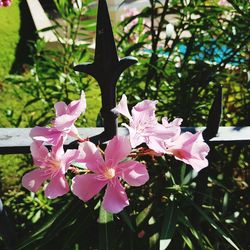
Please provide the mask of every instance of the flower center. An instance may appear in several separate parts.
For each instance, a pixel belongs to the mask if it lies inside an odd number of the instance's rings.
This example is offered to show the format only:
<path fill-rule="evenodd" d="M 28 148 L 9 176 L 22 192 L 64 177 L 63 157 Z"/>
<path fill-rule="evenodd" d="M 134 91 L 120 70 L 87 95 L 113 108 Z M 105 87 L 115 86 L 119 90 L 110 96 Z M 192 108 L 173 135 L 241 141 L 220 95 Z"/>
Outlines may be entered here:
<path fill-rule="evenodd" d="M 143 124 L 139 124 L 136 126 L 136 130 L 138 134 L 143 134 L 145 130 L 145 127 L 147 127 Z"/>
<path fill-rule="evenodd" d="M 52 159 L 49 159 L 49 168 L 53 171 L 55 171 L 59 169 L 60 167 L 60 162 L 56 160 Z"/>
<path fill-rule="evenodd" d="M 170 151 L 173 153 L 174 157 L 175 156 L 180 159 L 184 159 L 187 158 L 185 152 L 182 150 L 175 149 Z"/>
<path fill-rule="evenodd" d="M 103 174 L 106 179 L 113 179 L 111 178 L 115 177 L 115 169 L 113 168 L 107 168 L 104 172 Z"/>

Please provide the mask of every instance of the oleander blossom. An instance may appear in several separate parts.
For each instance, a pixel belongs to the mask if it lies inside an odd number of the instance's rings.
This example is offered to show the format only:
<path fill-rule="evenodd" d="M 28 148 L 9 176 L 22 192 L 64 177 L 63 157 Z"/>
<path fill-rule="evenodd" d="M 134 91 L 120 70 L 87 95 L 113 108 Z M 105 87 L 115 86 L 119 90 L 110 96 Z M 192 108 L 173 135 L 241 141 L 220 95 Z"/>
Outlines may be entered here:
<path fill-rule="evenodd" d="M 68 135 L 76 138 L 81 139 L 77 129 L 74 124 L 81 114 L 85 112 L 86 106 L 86 101 L 84 92 L 82 90 L 81 96 L 79 100 L 73 101 L 68 105 L 64 102 L 59 102 L 54 105 L 56 113 L 56 117 L 52 122 L 52 127 L 42 127 L 36 126 L 31 130 L 30 135 L 33 140 L 42 141 L 53 145 L 57 145 L 62 136 L 65 142 Z"/>
<path fill-rule="evenodd" d="M 68 150 L 64 154 L 63 143 L 63 139 L 62 137 L 57 145 L 53 146 L 51 152 L 44 146 L 42 142 L 38 141 L 32 142 L 31 147 L 31 152 L 33 159 L 35 165 L 40 167 L 25 174 L 22 179 L 22 185 L 27 189 L 32 192 L 37 192 L 40 188 L 43 182 L 48 180 L 49 182 L 45 189 L 45 196 L 51 199 L 61 196 L 67 193 L 70 189 L 67 181 L 65 175 L 68 169 L 73 161 L 77 160 L 80 153 L 78 150 Z"/>
<path fill-rule="evenodd" d="M 12 1 L 10 0 L 0 0 L 0 8 L 3 7 L 9 7 L 11 5 Z"/>
<path fill-rule="evenodd" d="M 185 132 L 177 137 L 173 142 L 168 144 L 167 147 L 167 154 L 173 155 L 176 159 L 182 161 L 187 164 L 191 165 L 196 172 L 198 172 L 202 169 L 208 166 L 208 161 L 205 156 L 207 156 L 209 151 L 209 147 L 204 141 L 201 132 L 196 132 L 198 133 L 193 134 L 189 132 Z"/>
<path fill-rule="evenodd" d="M 169 123 L 165 120 L 165 125 L 158 123 L 155 113 L 157 101 L 143 100 L 145 101 L 140 102 L 133 107 L 131 113 L 129 112 L 127 103 L 127 99 L 126 95 L 123 95 L 121 100 L 117 106 L 113 110 L 113 112 L 121 114 L 129 119 L 129 125 L 125 124 L 121 124 L 129 130 L 130 140 L 133 149 L 143 143 L 146 143 L 149 148 L 153 150 L 157 153 L 166 153 L 165 141 L 170 140 L 180 134 L 180 128 L 178 128 L 178 121 L 180 124 L 181 120 L 177 120 L 173 123 Z"/>
<path fill-rule="evenodd" d="M 173 142 L 181 133 L 181 128 L 180 126 L 183 120 L 182 118 L 176 118 L 171 122 L 169 122 L 167 117 L 163 117 L 162 119 L 162 123 L 165 128 L 166 128 L 174 134 L 174 136 L 173 136 L 167 140 L 165 142 L 167 146 L 168 144 Z"/>
<path fill-rule="evenodd" d="M 85 163 L 87 168 L 93 173 L 91 173 L 75 176 L 72 181 L 72 192 L 82 200 L 87 201 L 100 192 L 100 190 L 106 186 L 106 188 L 103 200 L 103 206 L 106 211 L 113 213 L 117 213 L 130 204 L 129 203 L 125 190 L 120 181 L 122 179 L 130 185 L 133 186 L 140 186 L 148 182 L 149 176 L 145 165 L 139 162 L 132 160 L 125 160 L 131 151 L 131 145 L 128 137 L 120 136 L 115 136 L 108 144 L 105 151 L 105 158 L 104 160 L 98 148 L 92 142 L 84 142 L 78 147 L 82 154 L 82 158 L 80 162 Z"/>

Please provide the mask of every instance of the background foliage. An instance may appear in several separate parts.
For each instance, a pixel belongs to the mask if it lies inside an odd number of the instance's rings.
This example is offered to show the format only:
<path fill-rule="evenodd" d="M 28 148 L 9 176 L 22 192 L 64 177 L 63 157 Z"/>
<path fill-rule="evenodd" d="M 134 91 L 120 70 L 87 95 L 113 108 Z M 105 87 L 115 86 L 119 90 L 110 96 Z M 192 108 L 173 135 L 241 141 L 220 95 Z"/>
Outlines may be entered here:
<path fill-rule="evenodd" d="M 34 195 L 20 188 L 20 178 L 32 165 L 30 156 L 13 157 L 1 155 L 1 193 L 16 228 L 17 236 L 23 240 L 17 243 L 20 249 L 159 249 L 160 239 L 162 245 L 166 244 L 171 249 L 246 249 L 250 246 L 249 237 L 249 198 L 248 191 L 250 154 L 248 145 L 221 145 L 211 147 L 210 166 L 197 176 L 186 166 L 165 157 L 157 159 L 143 158 L 147 163 L 151 178 L 150 182 L 141 189 L 128 188 L 131 205 L 124 212 L 113 216 L 105 212 L 100 206 L 100 195 L 86 205 L 71 196 L 51 201 L 44 198 L 42 192 Z M 158 116 L 183 117 L 183 126 L 205 126 L 209 109 L 219 84 L 223 86 L 223 118 L 221 124 L 226 126 L 249 125 L 250 119 L 250 87 L 247 75 L 249 70 L 249 30 L 250 18 L 248 1 L 229 0 L 230 5 L 219 5 L 217 1 L 187 1 L 181 0 L 163 1 L 149 0 L 150 5 L 135 15 L 127 18 L 115 29 L 119 56 L 132 55 L 138 58 L 139 64 L 130 68 L 123 74 L 118 83 L 118 99 L 123 93 L 127 95 L 131 106 L 145 98 L 158 99 Z M 89 41 L 89 36 L 95 29 L 94 17 L 96 12 L 89 8 L 89 1 L 78 1 L 78 8 L 74 8 L 69 1 L 55 0 L 56 15 L 62 16 L 64 23 L 56 22 L 52 28 L 61 40 L 67 38 L 57 50 L 46 47 L 44 41 L 38 40 L 33 43 L 31 56 L 33 62 L 22 75 L 11 75 L 5 78 L 1 94 L 5 101 L 1 101 L 1 126 L 8 127 L 44 125 L 53 117 L 53 104 L 60 100 L 69 101 L 78 97 L 81 89 L 87 90 L 88 112 L 78 126 L 94 126 L 99 107 L 94 97 L 99 98 L 99 91 L 95 82 L 91 78 L 77 74 L 71 70 L 73 63 L 93 60 L 93 53 L 86 44 L 78 45 L 76 41 L 80 38 Z M 165 34 L 166 26 L 173 23 L 175 32 L 170 36 Z"/>

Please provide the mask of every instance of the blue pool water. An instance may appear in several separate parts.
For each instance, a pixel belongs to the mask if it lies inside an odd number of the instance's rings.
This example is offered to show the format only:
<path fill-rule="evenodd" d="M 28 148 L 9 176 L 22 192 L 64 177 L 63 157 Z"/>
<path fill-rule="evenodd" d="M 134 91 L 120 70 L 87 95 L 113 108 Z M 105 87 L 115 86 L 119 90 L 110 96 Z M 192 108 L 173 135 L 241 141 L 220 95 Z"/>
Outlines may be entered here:
<path fill-rule="evenodd" d="M 233 52 L 233 50 L 229 48 L 225 45 L 219 46 L 216 44 L 209 44 L 209 47 L 201 46 L 200 45 L 199 52 L 198 51 L 196 55 L 193 56 L 191 60 L 194 61 L 200 60 L 203 61 L 208 61 L 214 63 L 219 64 Z M 232 66 L 237 66 L 244 62 L 245 60 L 237 53 L 231 60 L 228 64 Z M 183 44 L 182 44 L 178 46 L 178 52 L 183 55 L 185 54 L 187 50 L 187 46 Z M 159 53 L 164 56 L 169 56 L 169 52 L 165 52 L 162 50 L 163 51 Z M 144 50 L 144 52 L 151 54 L 151 50 L 146 49 L 148 50 Z"/>

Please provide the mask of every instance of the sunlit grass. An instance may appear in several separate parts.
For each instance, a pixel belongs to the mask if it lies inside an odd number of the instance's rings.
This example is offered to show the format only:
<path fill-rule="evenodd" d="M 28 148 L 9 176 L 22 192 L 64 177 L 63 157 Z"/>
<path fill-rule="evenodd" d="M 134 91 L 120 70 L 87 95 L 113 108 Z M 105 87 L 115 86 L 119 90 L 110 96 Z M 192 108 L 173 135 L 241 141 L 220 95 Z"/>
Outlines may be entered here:
<path fill-rule="evenodd" d="M 0 8 L 0 24 L 1 22 L 0 29 L 0 80 L 7 74 L 8 74 L 15 59 L 15 52 L 19 39 L 20 18 L 19 1 L 20 0 L 16 0 L 14 1 L 13 1 L 11 6 L 7 8 Z"/>

